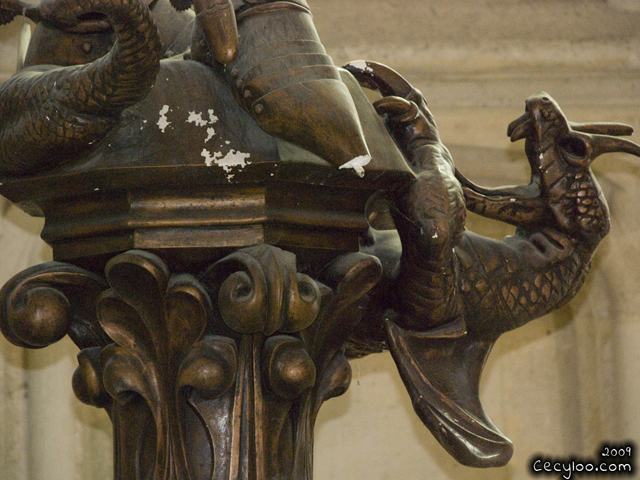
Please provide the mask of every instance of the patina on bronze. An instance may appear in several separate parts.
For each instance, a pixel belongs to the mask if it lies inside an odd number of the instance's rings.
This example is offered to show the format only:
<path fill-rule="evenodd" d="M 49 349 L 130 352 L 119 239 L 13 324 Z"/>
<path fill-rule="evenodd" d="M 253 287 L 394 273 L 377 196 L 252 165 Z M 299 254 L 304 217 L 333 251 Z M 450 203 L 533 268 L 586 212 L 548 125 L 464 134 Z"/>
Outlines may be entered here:
<path fill-rule="evenodd" d="M 345 392 L 351 380 L 348 359 L 390 349 L 420 418 L 451 456 L 467 466 L 486 467 L 507 464 L 513 445 L 487 418 L 477 394 L 484 362 L 498 336 L 567 303 L 582 285 L 596 247 L 609 230 L 609 213 L 589 163 L 605 152 L 625 152 L 640 157 L 640 146 L 617 136 L 631 134 L 632 128 L 617 124 L 579 124 L 568 121 L 552 97 L 540 92 L 527 99 L 525 114 L 508 127 L 512 141 L 523 139 L 532 172 L 529 185 L 488 189 L 476 185 L 457 171 L 422 95 L 395 71 L 374 62 L 357 61 L 338 69 L 321 46 L 305 0 L 203 0 L 191 1 L 89 0 L 46 0 L 35 8 L 14 0 L 0 0 L 0 24 L 24 14 L 38 23 L 21 71 L 0 86 L 0 193 L 31 214 L 47 218 L 42 236 L 53 248 L 55 260 L 15 275 L 0 291 L 0 330 L 14 345 L 40 349 L 69 334 L 80 350 L 72 388 L 81 401 L 107 410 L 114 425 L 115 479 L 312 479 L 314 422 L 322 402 Z M 498 242 L 465 230 L 466 210 L 518 226 L 517 235 Z M 383 97 L 372 105 L 361 88 L 377 90 Z"/>

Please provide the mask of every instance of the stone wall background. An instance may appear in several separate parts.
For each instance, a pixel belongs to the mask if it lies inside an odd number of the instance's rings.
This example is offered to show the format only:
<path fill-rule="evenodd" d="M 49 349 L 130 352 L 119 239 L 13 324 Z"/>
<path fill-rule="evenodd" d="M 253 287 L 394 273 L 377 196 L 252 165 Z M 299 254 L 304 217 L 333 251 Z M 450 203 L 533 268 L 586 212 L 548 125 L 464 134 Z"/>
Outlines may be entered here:
<path fill-rule="evenodd" d="M 594 457 L 601 441 L 640 441 L 640 268 L 640 162 L 626 155 L 606 155 L 593 164 L 612 211 L 612 231 L 599 248 L 589 280 L 576 299 L 566 307 L 500 338 L 489 359 L 481 387 L 481 398 L 491 419 L 515 444 L 514 458 L 505 468 L 479 471 L 458 465 L 443 450 L 416 417 L 388 353 L 353 362 L 354 379 L 348 393 L 324 405 L 316 431 L 316 479 L 375 479 L 517 480 L 531 478 L 529 463 L 532 455 Z M 573 121 L 621 121 L 640 127 L 640 0 L 451 0 L 445 3 L 434 0 L 309 0 L 321 38 L 337 64 L 363 58 L 381 61 L 398 70 L 424 93 L 459 169 L 477 183 L 488 185 L 515 184 L 528 180 L 522 142 L 511 144 L 505 134 L 508 123 L 523 113 L 524 99 L 537 90 L 549 91 Z M 39 351 L 22 351 L 1 338 L 0 343 L 0 480 L 106 479 L 111 477 L 110 425 L 106 414 L 76 402 L 69 386 L 77 352 L 69 340 Z M 0 198 L 0 284 L 28 266 L 50 260 L 50 251 L 38 237 L 42 224 Z M 21 19 L 0 29 L 0 81 L 14 73 Z M 509 227 L 472 217 L 469 229 L 499 238 L 512 232 Z"/>

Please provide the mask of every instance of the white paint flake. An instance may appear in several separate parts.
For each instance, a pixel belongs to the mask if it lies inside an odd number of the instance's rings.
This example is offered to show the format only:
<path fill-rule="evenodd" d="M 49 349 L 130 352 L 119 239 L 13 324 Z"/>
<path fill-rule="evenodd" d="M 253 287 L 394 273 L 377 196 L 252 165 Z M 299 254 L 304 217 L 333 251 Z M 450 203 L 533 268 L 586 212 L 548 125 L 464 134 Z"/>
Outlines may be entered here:
<path fill-rule="evenodd" d="M 215 163 L 223 168 L 225 172 L 229 173 L 233 167 L 243 168 L 251 162 L 246 161 L 250 157 L 250 153 L 244 153 L 231 149 L 223 158 L 215 160 Z"/>
<path fill-rule="evenodd" d="M 157 123 L 158 126 L 160 130 L 164 133 L 166 128 L 169 126 L 171 122 L 169 122 L 166 116 L 166 115 L 169 111 L 169 106 L 165 104 L 159 112 L 160 117 Z"/>
<path fill-rule="evenodd" d="M 231 149 L 225 156 L 220 152 L 215 152 L 212 154 L 207 149 L 203 149 L 201 154 L 205 159 L 205 164 L 211 167 L 214 163 L 224 169 L 227 180 L 230 180 L 236 175 L 231 172 L 234 167 L 243 168 L 251 162 L 246 160 L 250 157 L 250 153 L 244 153 Z"/>
<path fill-rule="evenodd" d="M 364 177 L 365 172 L 363 167 L 370 163 L 371 159 L 371 155 L 363 155 L 355 158 L 347 162 L 339 167 L 339 169 L 352 168 L 359 177 Z"/>
<path fill-rule="evenodd" d="M 191 123 L 198 127 L 205 127 L 208 125 L 212 125 L 218 122 L 219 118 L 214 115 L 214 110 L 212 109 L 207 110 L 208 118 L 209 119 L 203 118 L 203 112 L 190 111 L 189 116 L 186 121 L 187 123 Z M 216 134 L 215 128 L 210 127 L 206 128 L 207 134 L 206 138 L 204 139 L 204 143 L 209 142 Z"/>
<path fill-rule="evenodd" d="M 374 72 L 372 68 L 368 66 L 367 62 L 365 61 L 359 60 L 361 61 L 355 61 L 350 63 L 352 66 L 362 71 L 365 71 L 370 73 Z"/>
<path fill-rule="evenodd" d="M 202 113 L 196 113 L 195 111 L 191 111 L 187 120 L 187 123 L 193 123 L 197 126 L 205 126 L 209 123 L 208 122 L 202 118 Z"/>
<path fill-rule="evenodd" d="M 202 153 L 201 151 L 201 157 L 202 155 L 205 159 L 205 163 L 207 167 L 209 167 L 213 165 L 214 161 L 218 158 L 222 157 L 222 153 L 220 152 L 216 152 L 212 155 L 207 149 L 203 149 Z"/>
<path fill-rule="evenodd" d="M 208 128 L 207 129 L 207 136 L 205 140 L 204 139 L 204 143 L 206 143 L 213 138 L 216 134 L 215 129 L 211 127 L 210 127 Z"/>

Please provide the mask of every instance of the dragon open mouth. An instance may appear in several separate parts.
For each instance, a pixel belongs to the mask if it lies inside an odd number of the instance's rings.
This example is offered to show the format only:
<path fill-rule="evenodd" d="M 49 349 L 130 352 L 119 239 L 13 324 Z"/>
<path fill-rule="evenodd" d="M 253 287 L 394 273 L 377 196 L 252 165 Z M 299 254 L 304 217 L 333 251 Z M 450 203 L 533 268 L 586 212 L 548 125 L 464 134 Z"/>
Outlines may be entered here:
<path fill-rule="evenodd" d="M 533 121 L 532 114 L 527 107 L 527 110 L 522 116 L 510 123 L 508 127 L 507 134 L 510 138 L 511 142 L 514 142 L 523 138 L 525 138 L 533 134 Z"/>

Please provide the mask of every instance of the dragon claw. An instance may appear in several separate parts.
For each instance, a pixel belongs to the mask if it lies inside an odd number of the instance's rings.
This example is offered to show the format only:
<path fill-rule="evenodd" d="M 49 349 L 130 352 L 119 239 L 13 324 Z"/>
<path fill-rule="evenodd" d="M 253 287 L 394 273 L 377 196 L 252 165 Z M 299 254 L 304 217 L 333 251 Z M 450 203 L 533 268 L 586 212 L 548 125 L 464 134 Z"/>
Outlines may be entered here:
<path fill-rule="evenodd" d="M 405 123 L 409 123 L 415 121 L 419 114 L 418 106 L 413 102 L 408 101 L 403 98 L 395 96 L 390 96 L 388 97 L 384 97 L 374 103 L 374 107 L 379 115 L 388 115 L 394 122 Z"/>
<path fill-rule="evenodd" d="M 371 61 L 365 61 L 361 60 L 352 62 L 344 66 L 358 81 L 362 87 L 378 91 L 384 97 L 400 97 L 413 102 L 418 106 L 419 110 L 428 117 L 432 118 L 425 99 L 421 92 L 413 87 L 404 77 L 394 70 L 389 67 L 379 63 Z"/>
<path fill-rule="evenodd" d="M 399 96 L 407 99 L 415 90 L 401 75 L 391 68 L 376 62 L 363 60 L 351 62 L 343 67 L 353 75 L 363 87 L 379 91 L 384 96 Z"/>

